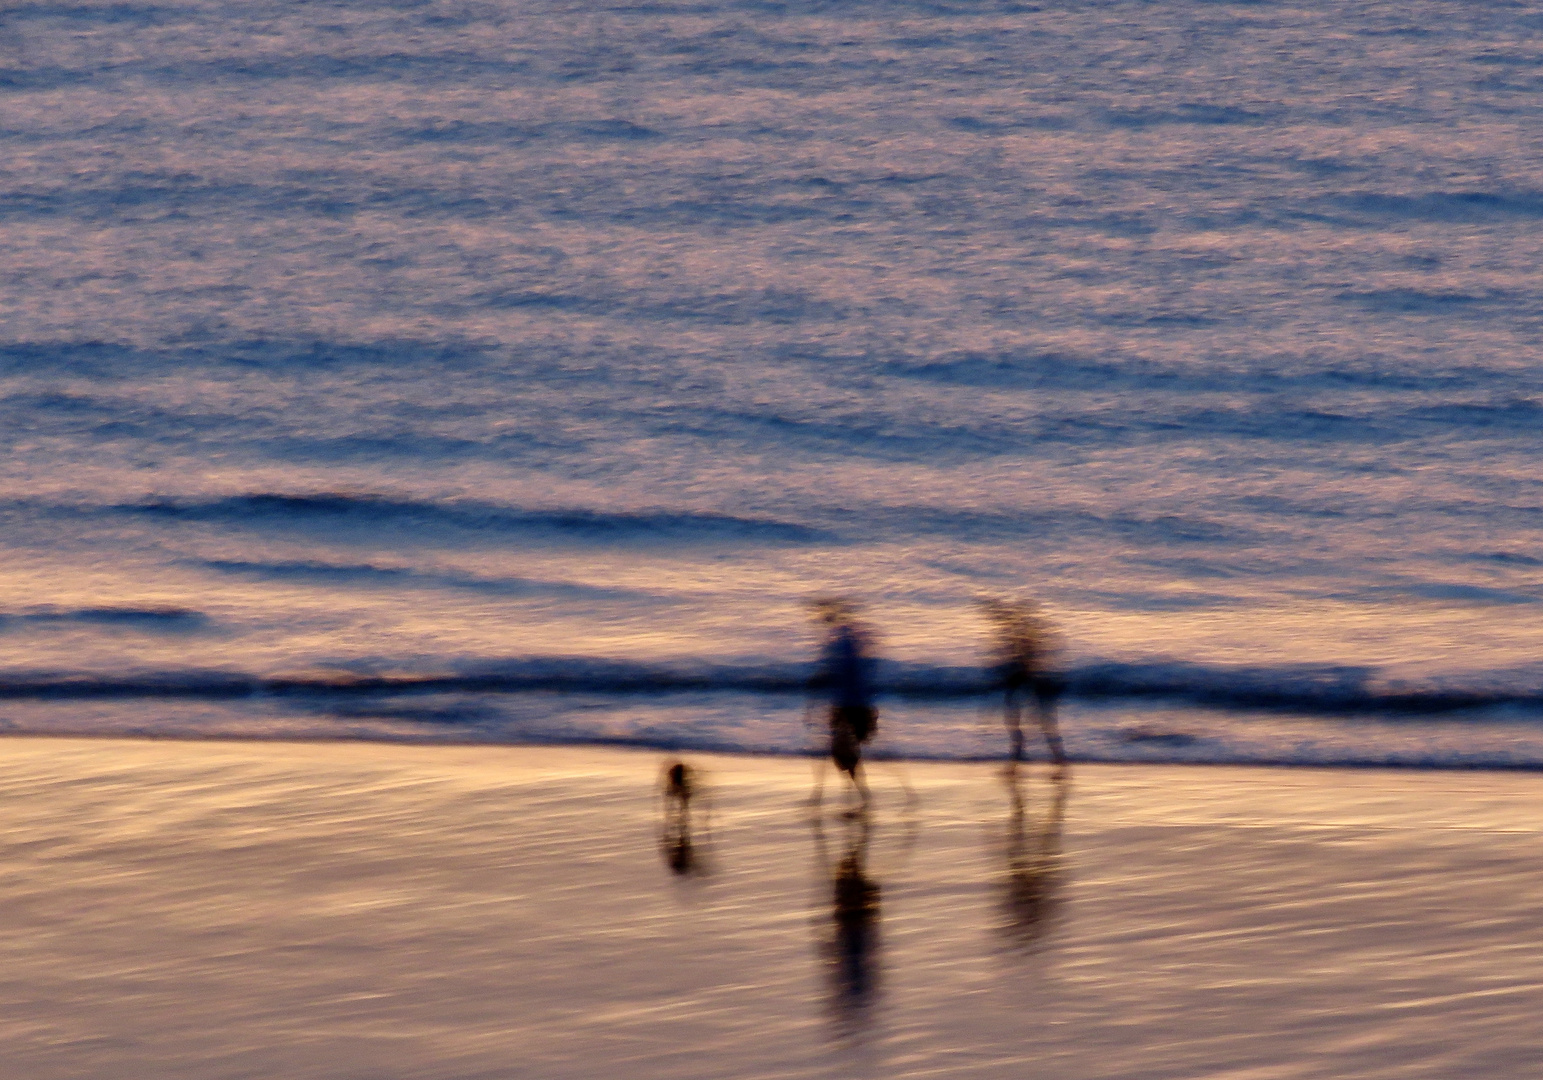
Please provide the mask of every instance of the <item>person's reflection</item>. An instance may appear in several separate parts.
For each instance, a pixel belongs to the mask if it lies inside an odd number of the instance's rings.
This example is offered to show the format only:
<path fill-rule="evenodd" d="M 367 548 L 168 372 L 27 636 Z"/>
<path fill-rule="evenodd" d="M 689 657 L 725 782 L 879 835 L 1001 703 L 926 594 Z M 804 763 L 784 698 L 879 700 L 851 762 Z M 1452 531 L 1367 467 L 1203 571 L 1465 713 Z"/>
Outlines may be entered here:
<path fill-rule="evenodd" d="M 850 1033 L 860 1027 L 877 991 L 879 968 L 879 931 L 881 888 L 867 867 L 872 829 L 870 816 L 865 813 L 852 817 L 838 819 L 836 843 L 841 855 L 833 862 L 823 823 L 818 817 L 812 821 L 819 867 L 830 886 L 830 916 L 821 943 L 829 977 L 832 1012 L 839 1025 Z"/>
<path fill-rule="evenodd" d="M 700 786 L 695 771 L 684 762 L 674 761 L 664 768 L 661 781 L 662 817 L 660 836 L 660 849 L 667 866 L 675 873 L 682 876 L 705 873 L 705 866 L 693 841 L 692 818 L 692 801 L 700 796 Z"/>
<path fill-rule="evenodd" d="M 1010 949 L 1021 952 L 1031 952 L 1043 939 L 1056 908 L 1062 875 L 1061 836 L 1069 785 L 1065 770 L 1054 770 L 1050 776 L 1050 804 L 1042 816 L 1030 816 L 1026 804 L 1026 769 L 1010 766 L 1003 777 L 1009 791 L 1010 807 L 1005 849 L 1007 871 L 1002 891 L 1003 932 Z"/>

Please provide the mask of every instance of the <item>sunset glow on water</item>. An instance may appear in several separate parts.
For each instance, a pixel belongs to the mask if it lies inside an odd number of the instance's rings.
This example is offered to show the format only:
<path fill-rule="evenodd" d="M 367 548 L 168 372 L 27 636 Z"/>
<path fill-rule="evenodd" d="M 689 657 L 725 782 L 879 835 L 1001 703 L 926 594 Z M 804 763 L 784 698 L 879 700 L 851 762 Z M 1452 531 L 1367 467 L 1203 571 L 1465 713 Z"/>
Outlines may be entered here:
<path fill-rule="evenodd" d="M 1539 373 L 1543 16 L 1523 5 L 968 4 L 237 4 L 207 3 L 34 4 L 0 13 L 0 554 L 0 717 L 12 730 L 569 741 L 787 751 L 804 748 L 798 689 L 816 640 L 804 604 L 818 594 L 856 597 L 879 633 L 892 699 L 880 747 L 895 755 L 971 758 L 1000 751 L 972 693 L 988 643 L 974 601 L 991 594 L 1039 598 L 1065 637 L 1074 681 L 1064 722 L 1073 753 L 1105 759 L 1543 765 L 1542 377 Z"/>

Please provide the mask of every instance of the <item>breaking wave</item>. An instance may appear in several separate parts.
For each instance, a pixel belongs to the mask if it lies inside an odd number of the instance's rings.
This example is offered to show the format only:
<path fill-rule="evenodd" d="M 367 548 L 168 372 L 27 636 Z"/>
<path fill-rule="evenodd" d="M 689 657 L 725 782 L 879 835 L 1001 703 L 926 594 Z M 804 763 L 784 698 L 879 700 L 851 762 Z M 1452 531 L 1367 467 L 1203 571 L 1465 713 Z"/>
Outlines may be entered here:
<path fill-rule="evenodd" d="M 469 500 L 442 502 L 391 498 L 383 495 L 329 492 L 310 494 L 253 493 L 198 500 L 154 499 L 111 507 L 118 513 L 181 521 L 265 525 L 451 528 L 461 530 L 560 535 L 565 540 L 584 539 L 604 541 L 667 539 L 674 541 L 748 540 L 781 543 L 802 543 L 829 539 L 823 532 L 793 522 L 710 513 L 662 510 L 607 512 L 582 509 L 525 509 Z"/>
<path fill-rule="evenodd" d="M 46 606 L 16 612 L 0 612 L 0 632 L 11 626 L 31 625 L 72 624 L 110 628 L 117 627 L 167 633 L 187 632 L 204 628 L 210 621 L 204 613 L 176 607 L 155 607 L 151 608 L 107 606 L 69 609 Z"/>
<path fill-rule="evenodd" d="M 696 691 L 783 695 L 801 693 L 811 672 L 806 663 L 692 664 L 663 665 L 593 657 L 538 657 L 450 665 L 438 671 L 403 670 L 386 664 L 321 667 L 301 672 L 270 674 L 201 670 L 160 670 L 111 674 L 80 672 L 16 672 L 0 675 L 0 698 L 234 698 L 271 695 L 380 697 L 437 692 L 490 694 L 547 691 L 594 695 L 642 695 Z M 1167 661 L 1143 663 L 1094 661 L 1068 671 L 1067 699 L 1094 702 L 1168 702 L 1201 709 L 1283 712 L 1307 716 L 1423 717 L 1502 707 L 1543 713 L 1543 681 L 1522 672 L 1497 672 L 1419 685 L 1384 681 L 1373 668 L 1307 665 L 1226 667 Z M 979 668 L 889 661 L 879 664 L 877 682 L 881 693 L 902 699 L 945 700 L 981 697 L 994 692 L 989 673 Z"/>

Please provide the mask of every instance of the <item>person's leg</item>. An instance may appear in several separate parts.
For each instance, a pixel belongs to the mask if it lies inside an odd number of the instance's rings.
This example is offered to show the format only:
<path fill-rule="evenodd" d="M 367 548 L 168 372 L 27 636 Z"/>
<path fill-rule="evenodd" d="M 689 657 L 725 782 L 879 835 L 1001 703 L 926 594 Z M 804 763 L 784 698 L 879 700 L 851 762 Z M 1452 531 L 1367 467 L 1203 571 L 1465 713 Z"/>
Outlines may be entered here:
<path fill-rule="evenodd" d="M 1021 723 L 1022 704 L 1016 687 L 1010 686 L 1004 692 L 1004 723 L 1009 733 L 1012 762 L 1023 761 L 1024 741 Z"/>
<path fill-rule="evenodd" d="M 860 749 L 850 725 L 839 709 L 833 709 L 831 719 L 830 757 L 836 768 L 857 784 L 855 773 L 860 761 Z"/>
<path fill-rule="evenodd" d="M 811 806 L 818 807 L 822 801 L 826 759 L 825 755 L 816 753 L 810 756 L 814 774 L 814 785 L 812 793 L 808 801 Z"/>
<path fill-rule="evenodd" d="M 1039 694 L 1036 701 L 1036 712 L 1039 724 L 1050 752 L 1052 760 L 1057 766 L 1063 766 L 1066 761 L 1063 744 L 1057 723 L 1055 698 L 1047 694 Z"/>

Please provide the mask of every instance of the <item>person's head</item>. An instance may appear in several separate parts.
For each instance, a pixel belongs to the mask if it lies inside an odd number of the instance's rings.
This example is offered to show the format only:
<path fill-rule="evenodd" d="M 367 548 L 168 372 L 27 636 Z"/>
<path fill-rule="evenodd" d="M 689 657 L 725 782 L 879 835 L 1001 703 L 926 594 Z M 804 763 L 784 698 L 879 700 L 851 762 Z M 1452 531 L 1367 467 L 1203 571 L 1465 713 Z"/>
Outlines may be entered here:
<path fill-rule="evenodd" d="M 1039 605 L 1034 601 L 986 597 L 976 600 L 983 614 L 995 629 L 999 642 L 1003 648 L 1041 647 L 1049 634 L 1047 625 L 1041 615 Z"/>
<path fill-rule="evenodd" d="M 833 627 L 850 624 L 857 608 L 851 601 L 840 597 L 820 597 L 809 601 L 810 612 L 816 620 L 828 627 Z"/>
<path fill-rule="evenodd" d="M 999 625 L 1009 625 L 1029 623 L 1037 623 L 1040 619 L 1040 604 L 1031 600 L 1007 599 L 996 597 L 979 597 L 976 601 L 986 618 Z"/>

